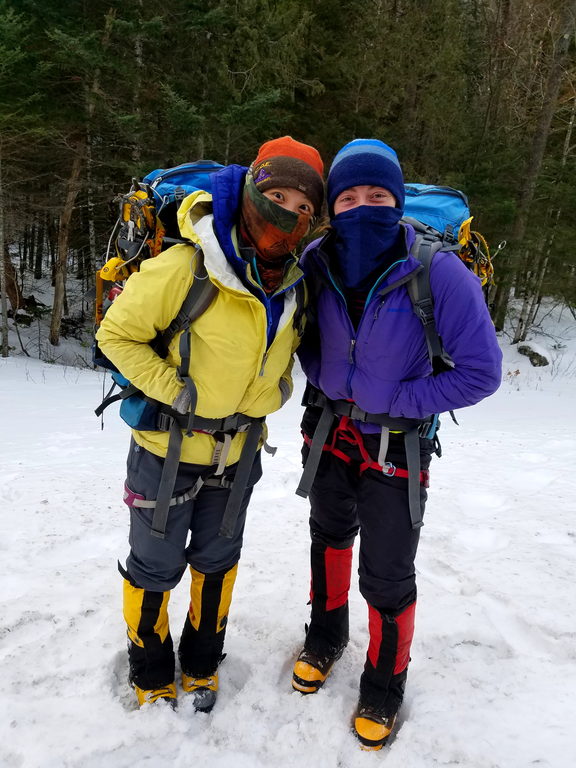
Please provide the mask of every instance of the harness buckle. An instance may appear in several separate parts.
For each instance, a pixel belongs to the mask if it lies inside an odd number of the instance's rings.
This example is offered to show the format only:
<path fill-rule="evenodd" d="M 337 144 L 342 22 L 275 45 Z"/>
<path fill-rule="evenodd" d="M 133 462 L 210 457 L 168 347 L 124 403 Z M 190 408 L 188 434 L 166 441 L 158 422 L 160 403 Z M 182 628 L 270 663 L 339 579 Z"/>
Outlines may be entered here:
<path fill-rule="evenodd" d="M 238 420 L 236 414 L 235 414 L 224 417 L 221 422 L 217 431 L 222 432 L 230 432 L 237 429 L 237 424 Z"/>
<path fill-rule="evenodd" d="M 169 414 L 164 412 L 159 412 L 157 419 L 157 429 L 161 431 L 170 431 L 173 422 L 175 418 Z"/>
<path fill-rule="evenodd" d="M 393 464 L 389 462 L 385 462 L 382 466 L 382 473 L 386 476 L 390 477 L 394 477 L 396 474 L 397 467 Z"/>
<path fill-rule="evenodd" d="M 418 430 L 419 437 L 426 438 L 432 426 L 433 421 L 430 420 L 423 422 L 419 425 Z"/>
<path fill-rule="evenodd" d="M 218 465 L 213 475 L 218 476 L 223 475 L 226 466 L 226 462 L 228 457 L 232 441 L 232 435 L 228 433 L 223 433 L 221 436 L 222 439 L 218 439 L 215 445 L 212 460 L 212 464 Z"/>
<path fill-rule="evenodd" d="M 366 422 L 367 418 L 367 412 L 360 408 L 355 404 L 353 404 L 350 409 L 349 418 L 362 422 Z"/>

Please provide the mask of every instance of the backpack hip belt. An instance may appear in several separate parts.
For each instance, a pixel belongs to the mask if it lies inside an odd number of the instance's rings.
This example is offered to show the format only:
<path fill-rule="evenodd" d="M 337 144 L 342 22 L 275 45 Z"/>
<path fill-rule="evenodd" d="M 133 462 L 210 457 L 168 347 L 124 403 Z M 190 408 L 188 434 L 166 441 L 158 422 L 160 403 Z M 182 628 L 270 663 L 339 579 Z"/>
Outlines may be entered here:
<path fill-rule="evenodd" d="M 374 414 L 364 411 L 355 404 L 344 400 L 331 400 L 314 387 L 308 387 L 303 404 L 322 408 L 321 415 L 309 444 L 310 449 L 296 494 L 304 498 L 309 495 L 330 430 L 336 417 L 346 417 L 350 419 L 381 426 L 380 442 L 377 463 L 384 475 L 390 476 L 407 477 L 410 516 L 413 530 L 421 527 L 423 523 L 420 501 L 420 486 L 422 482 L 427 488 L 428 474 L 421 472 L 420 457 L 420 437 L 428 437 L 434 417 L 424 420 L 392 417 L 387 414 Z M 407 470 L 400 470 L 386 461 L 390 429 L 403 432 L 407 464 Z"/>

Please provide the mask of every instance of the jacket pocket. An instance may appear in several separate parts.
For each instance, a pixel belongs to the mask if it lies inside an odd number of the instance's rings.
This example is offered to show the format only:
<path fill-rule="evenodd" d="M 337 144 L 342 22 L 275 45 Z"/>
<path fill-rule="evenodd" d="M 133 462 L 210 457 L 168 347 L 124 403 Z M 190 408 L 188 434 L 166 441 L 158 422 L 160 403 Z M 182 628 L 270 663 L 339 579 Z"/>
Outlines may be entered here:
<path fill-rule="evenodd" d="M 142 456 L 144 452 L 144 450 L 140 445 L 136 443 L 132 436 L 127 459 L 127 472 L 132 473 L 136 471 L 140 462 Z"/>

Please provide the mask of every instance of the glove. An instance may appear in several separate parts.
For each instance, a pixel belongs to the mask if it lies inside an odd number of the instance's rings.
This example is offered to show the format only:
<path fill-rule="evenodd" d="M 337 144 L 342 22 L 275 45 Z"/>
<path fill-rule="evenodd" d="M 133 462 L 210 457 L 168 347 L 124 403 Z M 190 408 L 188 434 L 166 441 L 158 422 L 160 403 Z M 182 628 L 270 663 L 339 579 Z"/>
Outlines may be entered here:
<path fill-rule="evenodd" d="M 182 414 L 186 414 L 189 412 L 190 408 L 191 401 L 189 392 L 187 388 L 183 386 L 183 388 L 174 400 L 172 404 L 172 408 L 176 411 Z"/>

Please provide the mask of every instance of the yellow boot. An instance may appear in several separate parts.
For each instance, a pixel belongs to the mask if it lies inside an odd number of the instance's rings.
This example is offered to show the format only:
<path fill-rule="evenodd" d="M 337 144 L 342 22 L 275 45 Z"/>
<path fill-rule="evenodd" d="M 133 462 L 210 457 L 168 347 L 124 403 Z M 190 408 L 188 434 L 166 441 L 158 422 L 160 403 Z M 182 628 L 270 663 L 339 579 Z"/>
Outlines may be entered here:
<path fill-rule="evenodd" d="M 218 673 L 216 672 L 212 675 L 205 678 L 192 677 L 184 672 L 182 674 L 182 686 L 184 693 L 193 694 L 193 703 L 195 711 L 206 712 L 210 712 L 214 706 L 216 700 L 218 688 Z"/>
<path fill-rule="evenodd" d="M 193 695 L 193 702 L 195 710 L 203 712 L 210 712 L 216 701 L 218 690 L 218 678 L 217 667 L 224 657 L 223 650 L 227 621 L 238 567 L 236 563 L 231 569 L 210 573 L 202 573 L 191 567 L 190 569 L 192 578 L 190 594 L 191 598 L 179 646 L 179 656 L 182 672 L 182 686 L 184 691 Z"/>
<path fill-rule="evenodd" d="M 324 683 L 328 676 L 334 664 L 342 655 L 344 649 L 343 647 L 332 654 L 320 656 L 304 648 L 299 655 L 294 667 L 293 672 L 292 685 L 294 689 L 304 694 L 309 694 L 317 692 Z"/>
<path fill-rule="evenodd" d="M 384 716 L 380 714 L 368 707 L 360 706 L 356 714 L 354 722 L 354 731 L 361 744 L 361 748 L 366 751 L 376 751 L 381 749 L 388 739 L 393 729 L 396 719 L 396 715 L 390 716 Z"/>
<path fill-rule="evenodd" d="M 169 630 L 168 613 L 168 604 L 170 592 L 155 592 L 142 589 L 124 578 L 123 611 L 127 626 L 129 662 L 130 666 L 129 679 L 136 693 L 139 706 L 153 703 L 159 700 L 168 700 L 174 708 L 176 704 L 176 694 L 173 645 Z"/>
<path fill-rule="evenodd" d="M 149 690 L 144 690 L 135 685 L 134 686 L 139 706 L 141 707 L 146 704 L 153 704 L 159 701 L 168 701 L 173 708 L 176 708 L 177 700 L 176 686 L 174 682 L 161 688 Z"/>

